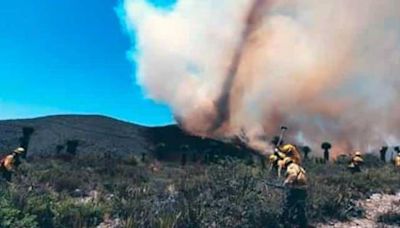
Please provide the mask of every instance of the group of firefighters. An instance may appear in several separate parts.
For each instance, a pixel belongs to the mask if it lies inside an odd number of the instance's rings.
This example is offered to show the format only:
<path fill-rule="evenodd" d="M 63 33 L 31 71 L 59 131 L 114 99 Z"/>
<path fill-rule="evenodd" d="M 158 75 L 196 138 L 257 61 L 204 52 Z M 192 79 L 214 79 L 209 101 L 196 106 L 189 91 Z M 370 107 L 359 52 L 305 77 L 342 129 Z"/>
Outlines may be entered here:
<path fill-rule="evenodd" d="M 291 225 L 295 224 L 301 227 L 307 227 L 307 219 L 305 210 L 307 193 L 307 179 L 306 172 L 301 165 L 301 157 L 299 151 L 294 145 L 288 144 L 281 146 L 277 146 L 272 154 L 269 155 L 270 171 L 274 172 L 278 178 L 281 178 L 282 171 L 285 170 L 283 185 L 275 185 L 267 182 L 267 186 L 271 185 L 275 187 L 283 187 L 286 191 L 286 198 L 282 216 L 282 223 Z M 347 168 L 352 174 L 361 172 L 361 167 L 364 162 L 361 152 L 357 151 L 351 159 Z M 396 168 L 400 169 L 400 151 L 397 151 L 397 155 L 394 160 L 394 164 Z"/>
<path fill-rule="evenodd" d="M 270 167 L 270 171 L 273 171 L 280 180 L 282 171 L 285 171 L 283 185 L 275 186 L 276 187 L 280 187 L 286 190 L 286 199 L 282 216 L 282 222 L 286 224 L 296 224 L 301 227 L 307 227 L 307 219 L 305 209 L 307 193 L 307 177 L 305 169 L 301 165 L 301 156 L 296 146 L 289 144 L 280 146 L 276 146 L 275 150 L 269 157 Z M 20 157 L 26 153 L 25 149 L 20 146 L 0 160 L 0 171 L 1 175 L 6 181 L 10 182 L 13 173 L 15 169 L 20 163 Z M 349 163 L 348 168 L 351 173 L 356 173 L 361 172 L 361 166 L 364 162 L 361 152 L 356 152 Z M 394 160 L 394 166 L 400 169 L 400 150 Z"/>
<path fill-rule="evenodd" d="M 274 153 L 269 156 L 270 167 L 270 171 L 276 171 L 278 178 L 281 177 L 282 170 L 285 170 L 285 178 L 282 187 L 286 189 L 286 198 L 281 219 L 281 222 L 285 224 L 296 224 L 302 227 L 306 227 L 308 223 L 305 210 L 307 193 L 306 189 L 307 187 L 307 179 L 306 172 L 301 165 L 301 159 L 300 154 L 296 147 L 290 144 L 276 147 Z"/>

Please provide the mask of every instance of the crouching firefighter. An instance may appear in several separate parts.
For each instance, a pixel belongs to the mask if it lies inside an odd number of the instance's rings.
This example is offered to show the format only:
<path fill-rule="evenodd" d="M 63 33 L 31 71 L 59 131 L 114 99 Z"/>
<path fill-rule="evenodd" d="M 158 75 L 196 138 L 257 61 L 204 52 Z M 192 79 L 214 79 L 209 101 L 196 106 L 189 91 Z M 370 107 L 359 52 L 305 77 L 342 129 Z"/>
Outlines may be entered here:
<path fill-rule="evenodd" d="M 297 146 L 295 146 L 291 144 L 285 144 L 287 145 L 280 146 L 275 149 L 275 154 L 281 159 L 285 159 L 283 158 L 288 157 L 292 158 L 293 162 L 297 164 L 301 164 L 301 158 L 300 153 L 296 147 Z"/>
<path fill-rule="evenodd" d="M 5 180 L 9 182 L 11 181 L 12 173 L 14 172 L 16 165 L 20 162 L 19 159 L 20 154 L 24 153 L 25 151 L 25 149 L 21 147 L 20 147 L 16 149 L 11 153 L 0 160 L 0 172 L 2 176 Z"/>
<path fill-rule="evenodd" d="M 361 172 L 361 166 L 364 162 L 361 152 L 357 151 L 354 156 L 353 156 L 349 165 L 348 168 L 352 174 Z"/>
<path fill-rule="evenodd" d="M 286 195 L 285 204 L 283 209 L 283 213 L 281 219 L 285 227 L 307 227 L 308 223 L 306 215 L 306 209 L 307 187 L 307 179 L 305 170 L 290 157 L 286 157 L 284 160 L 284 168 L 286 168 L 285 179 L 283 186 L 286 188 Z"/>

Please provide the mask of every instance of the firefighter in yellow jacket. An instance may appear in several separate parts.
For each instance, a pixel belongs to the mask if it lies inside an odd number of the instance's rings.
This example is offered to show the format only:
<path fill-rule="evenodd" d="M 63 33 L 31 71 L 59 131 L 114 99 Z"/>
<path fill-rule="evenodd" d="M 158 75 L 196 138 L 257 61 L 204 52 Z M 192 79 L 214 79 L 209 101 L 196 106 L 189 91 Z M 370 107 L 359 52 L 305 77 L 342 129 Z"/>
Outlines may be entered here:
<path fill-rule="evenodd" d="M 275 151 L 278 156 L 282 159 L 286 158 L 284 157 L 289 157 L 293 159 L 293 162 L 297 164 L 301 164 L 301 157 L 300 153 L 296 147 L 294 145 L 290 144 L 288 144 L 281 146 L 277 147 L 276 151 Z"/>
<path fill-rule="evenodd" d="M 269 157 L 269 161 L 270 165 L 269 169 L 270 173 L 271 171 L 275 171 L 276 172 L 278 177 L 280 178 L 281 176 L 282 170 L 284 165 L 283 163 L 283 159 L 281 159 L 275 154 L 271 154 Z M 280 155 L 283 156 L 285 155 Z"/>
<path fill-rule="evenodd" d="M 400 152 L 397 152 L 397 155 L 394 160 L 394 164 L 397 169 L 400 169 Z"/>
<path fill-rule="evenodd" d="M 284 208 L 282 216 L 282 221 L 286 226 L 297 225 L 300 227 L 307 227 L 308 221 L 307 223 L 306 210 L 305 212 L 307 193 L 307 179 L 305 170 L 290 157 L 286 157 L 284 160 L 284 168 L 286 168 L 285 178 L 284 185 L 287 188 L 286 197 Z"/>
<path fill-rule="evenodd" d="M 1 158 L 0 165 L 0 172 L 2 173 L 2 177 L 8 181 L 11 181 L 12 173 L 15 169 L 15 165 L 19 158 L 19 155 L 25 152 L 25 149 L 21 147 L 18 148 L 13 151 L 13 152 L 2 159 Z"/>
<path fill-rule="evenodd" d="M 352 158 L 350 163 L 348 167 L 351 173 L 357 173 L 361 172 L 361 166 L 364 162 L 361 152 L 357 151 L 353 157 Z"/>

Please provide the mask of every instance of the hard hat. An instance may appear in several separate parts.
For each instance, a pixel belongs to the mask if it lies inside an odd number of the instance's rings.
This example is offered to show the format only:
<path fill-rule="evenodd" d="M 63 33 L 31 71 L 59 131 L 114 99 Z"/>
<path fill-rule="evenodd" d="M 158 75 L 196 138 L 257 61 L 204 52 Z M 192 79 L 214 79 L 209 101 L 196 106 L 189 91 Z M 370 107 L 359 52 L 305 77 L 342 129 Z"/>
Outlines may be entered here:
<path fill-rule="evenodd" d="M 285 152 L 289 152 L 293 150 L 294 148 L 295 147 L 291 144 L 287 144 L 285 145 L 284 145 L 279 148 L 281 150 L 279 151 Z"/>
<path fill-rule="evenodd" d="M 284 165 L 286 166 L 294 161 L 293 160 L 293 159 L 289 157 L 285 157 L 283 160 Z"/>
<path fill-rule="evenodd" d="M 20 153 L 24 153 L 25 151 L 25 149 L 21 147 L 19 147 L 15 149 L 14 152 L 20 154 Z"/>
<path fill-rule="evenodd" d="M 357 151 L 356 153 L 355 151 L 355 156 L 361 156 L 361 152 Z"/>
<path fill-rule="evenodd" d="M 272 154 L 269 156 L 269 160 L 272 162 L 276 161 L 277 159 L 278 161 L 278 156 L 274 155 L 276 154 Z"/>

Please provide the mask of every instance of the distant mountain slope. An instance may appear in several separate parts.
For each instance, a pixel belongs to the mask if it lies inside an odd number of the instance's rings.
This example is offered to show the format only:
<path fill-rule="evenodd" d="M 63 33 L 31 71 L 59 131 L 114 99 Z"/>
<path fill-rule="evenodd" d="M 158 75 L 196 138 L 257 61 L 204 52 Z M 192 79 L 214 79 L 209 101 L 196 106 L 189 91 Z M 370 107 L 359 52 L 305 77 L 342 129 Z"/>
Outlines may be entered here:
<path fill-rule="evenodd" d="M 22 135 L 22 131 L 23 127 L 31 127 L 35 130 L 31 137 L 29 148 L 29 155 L 36 155 L 55 154 L 57 150 L 57 146 L 64 146 L 64 151 L 66 147 L 67 140 L 77 140 L 79 143 L 77 150 L 80 153 L 92 152 L 99 153 L 144 153 L 148 143 L 145 136 L 147 128 L 137 125 L 116 120 L 111 118 L 100 116 L 67 115 L 63 116 L 54 116 L 31 119 L 20 120 L 0 121 L 0 151 L 9 150 L 19 144 L 19 140 Z"/>
<path fill-rule="evenodd" d="M 32 119 L 0 121 L 0 155 L 11 150 L 20 144 L 23 133 L 23 128 L 32 128 L 34 131 L 29 140 L 29 149 L 28 156 L 35 156 L 69 154 L 67 142 L 77 142 L 78 146 L 74 153 L 79 154 L 93 153 L 100 154 L 111 154 L 114 156 L 122 156 L 133 154 L 140 156 L 144 154 L 148 154 L 162 160 L 170 160 L 175 161 L 179 160 L 196 161 L 200 159 L 209 159 L 216 156 L 224 156 L 229 155 L 237 157 L 251 157 L 254 152 L 244 147 L 209 139 L 205 139 L 187 134 L 175 125 L 159 127 L 146 127 L 118 120 L 103 116 L 89 115 L 59 115 Z"/>

